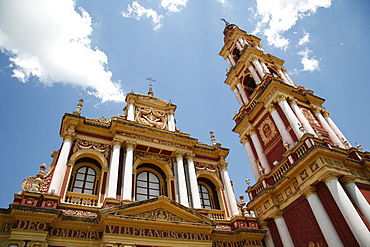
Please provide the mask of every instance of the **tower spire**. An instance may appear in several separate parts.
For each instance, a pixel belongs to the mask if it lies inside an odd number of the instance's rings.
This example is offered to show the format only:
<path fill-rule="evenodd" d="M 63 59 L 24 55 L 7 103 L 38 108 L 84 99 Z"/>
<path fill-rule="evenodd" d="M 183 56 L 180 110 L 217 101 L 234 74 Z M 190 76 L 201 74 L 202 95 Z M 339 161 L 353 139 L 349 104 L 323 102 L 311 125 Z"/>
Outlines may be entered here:
<path fill-rule="evenodd" d="M 154 96 L 154 94 L 152 88 L 152 82 L 156 82 L 155 81 L 152 77 L 149 77 L 145 79 L 150 81 L 149 86 L 149 88 L 148 95 L 153 96 Z"/>

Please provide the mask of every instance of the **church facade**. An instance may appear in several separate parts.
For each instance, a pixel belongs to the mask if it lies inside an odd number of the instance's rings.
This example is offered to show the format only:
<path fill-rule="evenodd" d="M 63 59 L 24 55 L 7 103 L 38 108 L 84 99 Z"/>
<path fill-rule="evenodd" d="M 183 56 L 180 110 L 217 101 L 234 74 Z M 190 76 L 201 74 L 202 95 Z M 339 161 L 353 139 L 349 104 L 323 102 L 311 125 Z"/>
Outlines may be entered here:
<path fill-rule="evenodd" d="M 110 247 L 197 246 L 222 247 L 265 246 L 369 246 L 370 201 L 370 153 L 362 151 L 360 147 L 352 147 L 323 106 L 324 100 L 309 90 L 294 83 L 283 66 L 284 61 L 265 52 L 260 45 L 260 39 L 243 31 L 235 25 L 226 23 L 224 31 L 224 46 L 219 54 L 230 64 L 225 82 L 235 94 L 240 107 L 234 118 L 236 125 L 233 131 L 239 134 L 241 142 L 245 148 L 256 182 L 247 189 L 250 201 L 246 204 L 243 198 L 236 199 L 227 169 L 228 150 L 216 142 L 211 131 L 212 145 L 205 144 L 176 128 L 175 113 L 176 105 L 155 97 L 150 86 L 148 94 L 129 93 L 126 97 L 126 106 L 123 114 L 100 119 L 84 117 L 82 113 L 83 100 L 79 101 L 76 110 L 63 116 L 59 135 L 63 138 L 60 149 L 52 153 L 53 160 L 48 168 L 43 164 L 36 175 L 26 178 L 22 184 L 22 192 L 15 195 L 13 203 L 6 209 L 0 209 L 0 242 L 2 246 L 35 247 L 89 246 Z"/>

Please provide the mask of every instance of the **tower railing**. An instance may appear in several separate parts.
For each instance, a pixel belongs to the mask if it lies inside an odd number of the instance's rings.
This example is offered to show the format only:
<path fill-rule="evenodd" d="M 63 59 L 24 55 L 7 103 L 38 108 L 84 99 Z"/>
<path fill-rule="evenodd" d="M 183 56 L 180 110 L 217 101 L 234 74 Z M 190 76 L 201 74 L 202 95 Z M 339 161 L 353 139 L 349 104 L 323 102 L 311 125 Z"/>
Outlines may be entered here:
<path fill-rule="evenodd" d="M 267 188 L 270 186 L 273 186 L 280 181 L 285 178 L 285 175 L 291 168 L 293 166 L 306 155 L 310 152 L 316 147 L 337 148 L 330 145 L 330 141 L 325 139 L 320 139 L 314 138 L 312 134 L 306 133 L 301 139 L 299 143 L 295 145 L 292 149 L 286 152 L 282 161 L 273 168 L 271 172 L 259 178 L 259 180 L 252 186 L 247 189 L 247 193 L 248 193 L 251 200 L 263 192 Z"/>

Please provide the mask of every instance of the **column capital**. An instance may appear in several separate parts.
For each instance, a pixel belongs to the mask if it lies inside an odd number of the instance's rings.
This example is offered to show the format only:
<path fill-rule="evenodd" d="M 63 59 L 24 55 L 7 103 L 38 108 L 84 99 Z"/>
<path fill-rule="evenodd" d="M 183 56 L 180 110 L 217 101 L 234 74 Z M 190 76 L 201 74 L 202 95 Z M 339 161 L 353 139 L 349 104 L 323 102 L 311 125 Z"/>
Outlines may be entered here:
<path fill-rule="evenodd" d="M 132 97 L 130 100 L 129 98 L 128 104 L 134 104 L 135 102 L 135 101 Z"/>
<path fill-rule="evenodd" d="M 121 146 L 123 142 L 124 141 L 120 138 L 116 137 L 114 137 L 112 141 L 112 146 L 117 146 L 115 145 Z"/>
<path fill-rule="evenodd" d="M 324 184 L 326 184 L 331 180 L 335 179 L 338 180 L 338 178 L 334 173 L 331 173 L 324 175 L 321 180 L 322 181 L 326 183 Z"/>
<path fill-rule="evenodd" d="M 268 228 L 268 224 L 269 226 L 268 221 L 264 221 L 266 220 L 262 221 L 258 224 L 262 229 L 264 229 Z"/>
<path fill-rule="evenodd" d="M 273 104 L 269 104 L 271 105 L 267 106 L 268 110 L 270 113 L 276 110 L 276 108 Z"/>
<path fill-rule="evenodd" d="M 278 95 L 274 101 L 276 103 L 280 103 L 282 101 L 286 101 L 287 97 L 286 95 L 280 93 L 279 95 L 278 93 Z"/>
<path fill-rule="evenodd" d="M 251 136 L 255 134 L 256 134 L 256 132 L 254 128 L 252 128 L 248 131 L 247 132 L 249 136 Z"/>
<path fill-rule="evenodd" d="M 174 111 L 175 110 L 171 109 L 169 110 L 168 111 L 169 116 L 170 115 L 174 115 Z"/>
<path fill-rule="evenodd" d="M 249 136 L 247 135 L 243 135 L 240 139 L 240 143 L 244 144 L 248 142 L 249 142 Z"/>
<path fill-rule="evenodd" d="M 295 104 L 299 103 L 298 102 L 298 100 L 292 97 L 290 97 L 289 96 L 288 101 L 290 104 L 290 105 Z"/>
<path fill-rule="evenodd" d="M 64 140 L 68 139 L 72 141 L 74 141 L 76 138 L 75 125 L 70 125 L 66 131 L 64 133 Z"/>
<path fill-rule="evenodd" d="M 126 148 L 130 148 L 134 149 L 136 146 L 136 142 L 132 141 L 126 141 Z"/>
<path fill-rule="evenodd" d="M 347 175 L 343 176 L 340 180 L 340 183 L 341 181 L 344 186 L 345 186 L 351 183 L 355 183 L 355 177 L 352 175 Z"/>
<path fill-rule="evenodd" d="M 274 219 L 275 220 L 279 218 L 284 218 L 283 214 L 284 216 L 283 211 L 280 210 L 276 212 L 273 217 Z"/>
<path fill-rule="evenodd" d="M 301 192 L 301 194 L 305 196 L 306 198 L 310 195 L 313 194 L 317 194 L 316 187 L 314 186 L 310 186 L 308 187 Z"/>
<path fill-rule="evenodd" d="M 226 169 L 228 165 L 228 164 L 225 160 L 225 158 L 221 156 L 219 162 L 218 161 L 218 166 L 220 170 L 221 171 Z"/>
<path fill-rule="evenodd" d="M 311 106 L 311 108 L 315 114 L 320 113 L 321 113 L 321 108 L 317 106 Z"/>
<path fill-rule="evenodd" d="M 183 158 L 185 153 L 182 151 L 178 151 L 178 149 L 175 153 L 176 158 L 178 159 L 179 158 Z"/>
<path fill-rule="evenodd" d="M 330 112 L 326 111 L 327 110 L 322 110 L 322 115 L 325 117 L 330 117 Z"/>
<path fill-rule="evenodd" d="M 187 160 L 192 159 L 196 156 L 195 155 L 194 153 L 185 153 L 185 157 Z"/>

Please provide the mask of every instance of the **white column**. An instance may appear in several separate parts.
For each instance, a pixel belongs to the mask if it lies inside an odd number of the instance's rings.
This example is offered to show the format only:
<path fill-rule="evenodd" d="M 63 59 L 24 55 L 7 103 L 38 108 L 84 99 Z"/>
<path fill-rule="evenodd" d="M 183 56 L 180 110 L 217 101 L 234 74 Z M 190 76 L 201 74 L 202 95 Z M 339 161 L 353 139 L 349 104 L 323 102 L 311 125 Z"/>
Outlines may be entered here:
<path fill-rule="evenodd" d="M 72 145 L 72 139 L 75 137 L 72 135 L 66 135 L 62 145 L 62 147 L 54 170 L 49 189 L 50 194 L 53 190 L 55 194 L 59 195 L 62 182 L 66 170 L 68 158 Z"/>
<path fill-rule="evenodd" d="M 302 124 L 306 132 L 312 134 L 317 137 L 317 136 L 315 132 L 305 116 L 303 114 L 301 110 L 297 104 L 297 100 L 293 98 L 291 99 L 290 100 L 290 104 L 294 112 L 298 118 L 299 120 Z"/>
<path fill-rule="evenodd" d="M 298 128 L 302 125 L 301 124 L 298 119 L 289 105 L 286 100 L 286 97 L 282 95 L 281 94 L 278 100 L 279 101 L 278 103 L 288 120 L 292 128 L 298 139 L 299 139 L 303 136 L 303 132 Z"/>
<path fill-rule="evenodd" d="M 254 79 L 256 83 L 256 85 L 258 85 L 262 82 L 261 81 L 256 72 L 255 71 L 253 66 L 251 66 L 248 68 L 252 75 L 252 76 Z"/>
<path fill-rule="evenodd" d="M 306 197 L 308 202 L 309 202 L 310 208 L 311 208 L 321 230 L 328 245 L 329 246 L 334 246 L 338 247 L 343 246 L 343 244 L 339 236 L 328 215 L 325 209 L 314 188 L 310 188 L 306 193 Z"/>
<path fill-rule="evenodd" d="M 270 109 L 269 107 L 270 113 L 277 127 L 279 132 L 285 142 L 286 141 L 289 145 L 291 149 L 294 145 L 294 141 L 289 132 L 288 132 L 284 123 L 276 109 L 274 105 L 270 105 Z"/>
<path fill-rule="evenodd" d="M 268 68 L 264 62 L 261 62 L 261 64 L 266 73 L 271 73 Z"/>
<path fill-rule="evenodd" d="M 350 143 L 347 140 L 343 134 L 331 118 L 330 115 L 330 113 L 324 110 L 323 115 L 325 119 L 329 125 L 333 130 L 335 133 L 343 143 L 346 148 L 348 148 L 352 147 Z"/>
<path fill-rule="evenodd" d="M 135 113 L 135 108 L 133 102 L 130 102 L 128 105 L 128 107 L 127 120 L 133 121 L 135 120 L 134 111 Z"/>
<path fill-rule="evenodd" d="M 225 59 L 227 62 L 230 68 L 232 65 L 229 58 L 227 56 Z"/>
<path fill-rule="evenodd" d="M 292 86 L 295 86 L 295 84 L 288 74 L 289 73 L 283 72 L 285 76 Z"/>
<path fill-rule="evenodd" d="M 287 78 L 286 79 L 285 75 L 281 70 L 280 68 L 278 71 L 278 72 L 283 80 L 286 84 L 291 85 L 291 84 Z"/>
<path fill-rule="evenodd" d="M 241 44 L 237 41 L 238 42 L 235 42 L 237 47 L 239 50 L 240 52 L 242 49 L 242 48 Z"/>
<path fill-rule="evenodd" d="M 275 246 L 273 240 L 272 235 L 271 237 L 271 233 L 268 227 L 268 222 L 264 221 L 260 224 L 259 224 L 261 228 L 262 229 L 267 231 L 265 237 L 265 242 L 267 246 L 268 247 L 273 247 Z"/>
<path fill-rule="evenodd" d="M 185 176 L 183 161 L 183 154 L 179 153 L 178 152 L 176 156 L 177 160 L 177 174 L 179 193 L 179 202 L 183 205 L 187 207 L 189 207 L 188 195 L 187 190 L 187 186 Z"/>
<path fill-rule="evenodd" d="M 264 174 L 266 174 L 270 172 L 271 170 L 266 157 L 263 152 L 263 149 L 258 138 L 257 134 L 256 134 L 254 129 L 251 129 L 250 134 L 253 144 L 257 153 L 257 155 L 261 164 L 262 168 L 264 168 Z"/>
<path fill-rule="evenodd" d="M 344 183 L 347 190 L 351 196 L 351 197 L 355 203 L 358 207 L 361 212 L 368 223 L 370 223 L 370 206 L 366 199 L 355 183 L 351 178 L 345 177 L 344 176 L 344 180 L 342 177 L 343 184 Z"/>
<path fill-rule="evenodd" d="M 190 186 L 191 195 L 193 203 L 193 208 L 201 208 L 201 205 L 199 192 L 196 174 L 196 172 L 193 159 L 193 155 L 188 154 L 186 157 L 187 158 L 189 174 Z"/>
<path fill-rule="evenodd" d="M 234 93 L 238 102 L 239 106 L 242 106 L 243 104 L 243 102 L 241 96 L 240 96 L 237 88 L 235 88 L 231 90 L 234 92 Z"/>
<path fill-rule="evenodd" d="M 169 131 L 175 131 L 176 129 L 175 125 L 174 114 L 172 110 L 168 115 L 168 125 Z"/>
<path fill-rule="evenodd" d="M 232 216 L 237 215 L 239 215 L 239 211 L 237 205 L 236 199 L 235 196 L 231 183 L 228 172 L 226 166 L 225 168 L 221 170 L 221 176 L 224 186 L 227 197 L 229 204 L 230 208 L 230 212 Z"/>
<path fill-rule="evenodd" d="M 228 55 L 230 61 L 233 67 L 235 64 L 235 62 L 231 54 Z"/>
<path fill-rule="evenodd" d="M 247 105 L 249 102 L 248 98 L 243 88 L 242 89 L 242 84 L 239 83 L 236 85 L 242 98 L 245 105 Z"/>
<path fill-rule="evenodd" d="M 135 144 L 131 142 L 127 142 L 125 162 L 124 171 L 122 199 L 127 200 L 132 200 L 132 185 L 133 181 L 132 177 L 133 173 L 132 174 L 133 166 L 133 162 L 134 146 Z"/>
<path fill-rule="evenodd" d="M 258 181 L 258 179 L 261 175 L 259 172 L 255 157 L 249 141 L 248 138 L 245 138 L 243 141 L 244 148 L 245 148 L 250 165 L 254 176 L 255 180 Z"/>
<path fill-rule="evenodd" d="M 264 75 L 263 69 L 259 61 L 258 60 L 254 60 L 252 63 L 254 64 L 256 68 L 259 73 L 259 74 L 261 77 L 262 78 L 263 78 L 265 74 Z"/>
<path fill-rule="evenodd" d="M 370 233 L 365 224 L 357 212 L 349 198 L 336 177 L 332 176 L 332 177 L 327 178 L 325 182 L 329 190 L 352 232 L 360 246 L 370 246 Z"/>
<path fill-rule="evenodd" d="M 316 107 L 314 107 L 312 108 L 315 114 L 323 128 L 327 131 L 331 140 L 334 144 L 334 145 L 338 145 L 343 148 L 345 148 L 343 144 L 339 138 L 338 137 L 333 130 L 326 121 L 322 115 L 320 111 L 321 110 Z"/>
<path fill-rule="evenodd" d="M 120 150 L 122 141 L 118 140 L 119 139 L 114 139 L 113 144 L 114 144 L 113 149 L 111 156 L 110 162 L 109 173 L 108 186 L 106 198 L 116 198 L 117 194 L 117 190 L 118 176 L 119 176 L 118 172 L 119 168 L 119 164 Z"/>
<path fill-rule="evenodd" d="M 282 242 L 284 247 L 294 247 L 294 243 L 293 242 L 290 234 L 285 221 L 282 214 L 280 214 L 276 216 L 275 215 L 274 220 L 275 222 Z"/>

